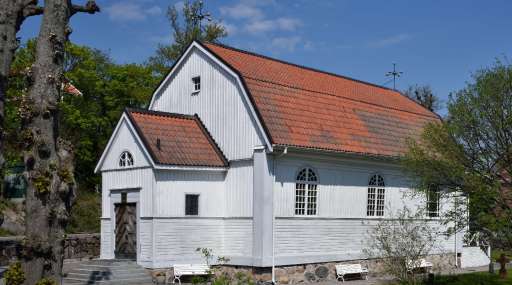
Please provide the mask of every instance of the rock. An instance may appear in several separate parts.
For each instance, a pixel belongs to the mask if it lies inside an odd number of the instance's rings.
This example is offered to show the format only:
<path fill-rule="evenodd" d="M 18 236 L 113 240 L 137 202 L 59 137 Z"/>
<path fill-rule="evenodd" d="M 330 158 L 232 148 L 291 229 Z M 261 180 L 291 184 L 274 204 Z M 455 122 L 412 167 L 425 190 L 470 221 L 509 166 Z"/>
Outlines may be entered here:
<path fill-rule="evenodd" d="M 308 272 L 307 271 L 304 275 L 306 281 L 311 282 L 312 282 L 316 281 L 316 277 L 314 273 Z"/>
<path fill-rule="evenodd" d="M 315 275 L 319 278 L 317 279 L 324 279 L 328 277 L 329 273 L 329 269 L 325 266 L 318 266 L 315 271 Z"/>
<path fill-rule="evenodd" d="M 288 275 L 287 274 L 287 270 L 280 268 L 276 268 L 275 271 L 275 276 L 279 278 L 279 277 L 284 276 Z"/>
<path fill-rule="evenodd" d="M 278 278 L 278 283 L 281 284 L 287 284 L 289 283 L 289 279 L 288 276 L 285 275 Z"/>

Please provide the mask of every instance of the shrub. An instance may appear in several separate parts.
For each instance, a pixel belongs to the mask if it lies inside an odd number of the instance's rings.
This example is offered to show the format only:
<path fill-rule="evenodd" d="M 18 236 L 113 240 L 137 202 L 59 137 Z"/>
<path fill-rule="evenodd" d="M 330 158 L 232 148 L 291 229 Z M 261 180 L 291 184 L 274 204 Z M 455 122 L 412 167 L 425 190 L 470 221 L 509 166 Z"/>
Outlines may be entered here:
<path fill-rule="evenodd" d="M 43 278 L 39 280 L 35 285 L 57 285 L 56 281 L 52 280 L 54 279 L 48 278 Z"/>
<path fill-rule="evenodd" d="M 20 262 L 16 262 L 16 263 L 10 265 L 6 272 L 4 273 L 5 283 L 7 285 L 22 285 L 25 280 L 25 276 L 23 271 L 21 267 L 21 263 Z"/>
<path fill-rule="evenodd" d="M 69 233 L 98 233 L 100 230 L 101 202 L 101 194 L 92 192 L 85 190 L 79 191 L 71 212 L 71 217 L 70 222 L 66 230 L 68 234 Z"/>

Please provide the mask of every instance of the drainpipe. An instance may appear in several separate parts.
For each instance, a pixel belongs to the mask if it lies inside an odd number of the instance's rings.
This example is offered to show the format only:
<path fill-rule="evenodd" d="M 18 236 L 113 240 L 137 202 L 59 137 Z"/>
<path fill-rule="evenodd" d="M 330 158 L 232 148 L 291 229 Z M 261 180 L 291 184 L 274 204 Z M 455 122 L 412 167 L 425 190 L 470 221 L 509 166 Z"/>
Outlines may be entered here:
<path fill-rule="evenodd" d="M 275 221 L 275 213 L 274 211 L 275 207 L 274 203 L 275 199 L 275 193 L 273 193 L 272 198 L 273 196 L 272 203 L 272 280 L 272 284 L 277 284 L 275 277 L 275 226 L 274 228 Z M 288 148 L 286 146 L 282 153 L 277 156 L 274 157 L 273 164 L 272 169 L 273 167 L 273 183 L 272 190 L 273 192 L 275 188 L 276 178 L 276 171 L 275 173 L 276 165 L 276 158 L 280 158 L 287 154 Z"/>

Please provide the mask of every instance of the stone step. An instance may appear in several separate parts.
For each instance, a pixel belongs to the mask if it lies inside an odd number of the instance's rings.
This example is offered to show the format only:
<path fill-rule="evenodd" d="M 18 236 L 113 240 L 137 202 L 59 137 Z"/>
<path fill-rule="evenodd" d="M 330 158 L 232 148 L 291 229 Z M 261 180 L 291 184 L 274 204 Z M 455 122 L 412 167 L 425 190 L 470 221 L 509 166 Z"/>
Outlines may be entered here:
<path fill-rule="evenodd" d="M 97 284 L 106 285 L 119 285 L 123 284 L 136 285 L 147 285 L 152 284 L 152 279 L 149 273 L 142 267 L 136 264 L 136 262 L 127 260 L 87 260 L 89 261 L 75 262 L 69 262 L 64 265 L 63 280 L 63 285 L 86 285 L 84 284 L 91 285 Z"/>
<path fill-rule="evenodd" d="M 62 284 L 65 285 L 71 284 L 76 285 L 86 284 L 89 285 L 95 284 L 108 285 L 120 285 L 125 284 L 136 285 L 134 284 L 142 285 L 146 285 L 153 284 L 151 278 L 147 277 L 143 278 L 133 278 L 127 279 L 105 280 L 87 280 L 75 278 L 64 278 Z"/>

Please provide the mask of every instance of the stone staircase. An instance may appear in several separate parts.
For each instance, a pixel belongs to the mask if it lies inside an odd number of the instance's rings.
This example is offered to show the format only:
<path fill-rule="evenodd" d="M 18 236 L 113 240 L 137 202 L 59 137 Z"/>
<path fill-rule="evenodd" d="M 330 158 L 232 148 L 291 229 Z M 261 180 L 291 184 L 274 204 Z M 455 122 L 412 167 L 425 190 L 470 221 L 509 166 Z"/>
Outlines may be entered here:
<path fill-rule="evenodd" d="M 63 270 L 63 285 L 92 285 L 96 284 L 109 285 L 134 284 L 141 285 L 153 285 L 150 273 L 140 266 L 134 261 L 128 260 L 87 260 L 89 261 L 71 262 L 65 262 Z"/>
<path fill-rule="evenodd" d="M 476 267 L 485 266 L 489 265 L 490 261 L 490 260 L 486 253 L 479 247 L 463 247 L 462 251 L 461 260 L 461 268 Z"/>

